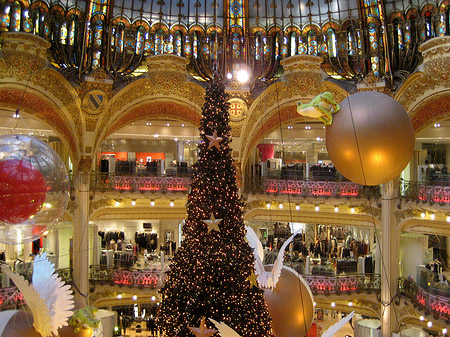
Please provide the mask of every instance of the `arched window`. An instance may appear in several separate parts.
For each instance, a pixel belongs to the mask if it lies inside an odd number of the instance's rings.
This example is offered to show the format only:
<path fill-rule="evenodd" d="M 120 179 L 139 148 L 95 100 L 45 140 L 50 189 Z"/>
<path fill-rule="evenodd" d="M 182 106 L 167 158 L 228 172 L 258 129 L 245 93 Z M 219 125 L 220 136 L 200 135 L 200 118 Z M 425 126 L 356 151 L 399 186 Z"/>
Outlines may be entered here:
<path fill-rule="evenodd" d="M 302 37 L 300 35 L 298 38 L 298 54 L 302 55 L 306 55 L 308 53 L 306 44 L 303 41 Z"/>
<path fill-rule="evenodd" d="M 406 45 L 409 45 L 411 42 L 411 27 L 408 21 L 405 23 L 404 36 L 404 41 Z"/>
<path fill-rule="evenodd" d="M 241 54 L 240 47 L 240 36 L 239 34 L 235 32 L 232 36 L 232 54 L 233 58 L 239 58 Z"/>
<path fill-rule="evenodd" d="M 193 37 L 193 57 L 196 58 L 198 57 L 198 49 L 199 39 L 198 34 L 195 30 Z"/>
<path fill-rule="evenodd" d="M 265 58 L 269 58 L 270 56 L 270 46 L 267 40 L 267 37 L 263 37 L 262 41 L 263 45 L 263 53 Z"/>
<path fill-rule="evenodd" d="M 432 15 L 431 11 L 427 11 L 425 14 L 425 41 L 434 37 L 434 30 L 432 20 Z"/>
<path fill-rule="evenodd" d="M 296 54 L 297 52 L 297 37 L 295 32 L 292 32 L 290 36 L 290 50 L 289 55 L 292 56 Z"/>
<path fill-rule="evenodd" d="M 277 34 L 275 36 L 274 54 L 274 55 L 276 59 L 279 59 L 280 55 L 280 36 L 281 35 Z"/>
<path fill-rule="evenodd" d="M 201 40 L 203 40 L 203 43 L 201 45 L 201 50 L 203 57 L 208 58 L 210 54 L 210 41 L 209 37 L 205 37 Z"/>
<path fill-rule="evenodd" d="M 65 22 L 63 22 L 61 26 L 60 35 L 60 40 L 63 45 L 66 45 L 67 43 L 68 30 L 67 29 L 67 23 Z"/>
<path fill-rule="evenodd" d="M 97 51 L 93 53 L 92 68 L 92 69 L 96 69 L 100 67 L 101 53 L 100 51 Z"/>
<path fill-rule="evenodd" d="M 317 42 L 315 34 L 313 30 L 310 30 L 307 35 L 308 43 L 308 54 L 311 55 L 317 55 Z"/>
<path fill-rule="evenodd" d="M 78 18 L 76 15 L 72 15 L 70 19 L 70 27 L 68 31 L 68 39 L 69 45 L 73 46 L 74 45 L 75 33 L 76 26 L 76 22 Z"/>
<path fill-rule="evenodd" d="M 216 31 L 213 31 L 210 36 L 209 40 L 210 48 L 210 55 L 211 59 L 217 59 L 220 48 L 219 47 L 219 42 L 218 35 Z"/>
<path fill-rule="evenodd" d="M 262 41 L 262 37 L 260 32 L 256 32 L 255 35 L 255 60 L 261 60 L 262 49 L 261 48 Z"/>
<path fill-rule="evenodd" d="M 174 47 L 173 46 L 173 35 L 171 34 L 167 36 L 165 36 L 164 41 L 164 53 L 169 54 L 173 54 Z"/>
<path fill-rule="evenodd" d="M 7 3 L 5 3 L 1 14 L 0 17 L 0 30 L 3 31 L 7 31 L 9 30 L 10 22 L 10 17 L 11 5 Z"/>
<path fill-rule="evenodd" d="M 143 54 L 144 50 L 144 45 L 145 37 L 146 31 L 145 33 L 145 28 L 141 26 L 139 26 L 137 30 L 136 39 L 136 54 L 141 55 Z"/>
<path fill-rule="evenodd" d="M 15 32 L 20 31 L 21 15 L 21 6 L 19 2 L 15 2 L 11 5 L 10 18 L 10 29 L 8 30 Z"/>
<path fill-rule="evenodd" d="M 446 35 L 450 35 L 450 6 L 447 6 L 445 9 L 445 21 Z"/>
<path fill-rule="evenodd" d="M 124 35 L 125 27 L 123 23 L 119 23 L 117 26 L 117 28 L 115 30 L 115 34 L 113 34 L 115 39 L 114 46 L 115 44 L 115 50 L 118 54 L 119 53 L 123 52 L 124 46 Z"/>
<path fill-rule="evenodd" d="M 370 50 L 373 51 L 378 51 L 378 45 L 377 28 L 374 23 L 370 23 L 369 26 L 369 34 Z"/>
<path fill-rule="evenodd" d="M 403 43 L 403 33 L 401 24 L 399 19 L 397 17 L 393 22 L 393 32 L 394 44 L 393 42 L 394 48 L 394 52 L 398 52 L 397 53 L 404 48 Z"/>
<path fill-rule="evenodd" d="M 280 53 L 282 58 L 284 58 L 288 56 L 288 38 L 286 37 L 282 37 L 282 41 Z"/>
<path fill-rule="evenodd" d="M 182 36 L 181 31 L 178 30 L 174 33 L 173 37 L 174 41 L 173 45 L 174 47 L 174 54 L 180 56 L 182 55 Z"/>
<path fill-rule="evenodd" d="M 155 55 L 162 54 L 163 54 L 164 50 L 164 38 L 162 29 L 158 29 L 155 34 Z"/>
<path fill-rule="evenodd" d="M 444 36 L 446 33 L 446 16 L 444 12 L 441 12 L 439 15 L 439 19 L 437 25 L 437 36 Z"/>
<path fill-rule="evenodd" d="M 22 12 L 23 26 L 23 30 L 26 32 L 32 32 L 32 20 L 30 14 L 30 12 L 28 8 L 25 8 Z"/>
<path fill-rule="evenodd" d="M 356 54 L 357 44 L 356 39 L 354 26 L 349 26 L 347 30 L 347 41 L 348 55 L 351 56 L 355 56 Z"/>
<path fill-rule="evenodd" d="M 192 54 L 191 37 L 188 35 L 186 35 L 185 40 L 184 51 L 186 59 L 187 58 L 191 58 Z"/>
<path fill-rule="evenodd" d="M 100 47 L 102 46 L 103 28 L 103 21 L 101 20 L 97 20 L 94 24 L 94 37 L 92 42 L 95 47 Z"/>
<path fill-rule="evenodd" d="M 336 36 L 335 32 L 333 28 L 328 28 L 327 33 L 327 41 L 328 53 L 330 57 L 336 57 L 337 55 L 336 40 Z"/>

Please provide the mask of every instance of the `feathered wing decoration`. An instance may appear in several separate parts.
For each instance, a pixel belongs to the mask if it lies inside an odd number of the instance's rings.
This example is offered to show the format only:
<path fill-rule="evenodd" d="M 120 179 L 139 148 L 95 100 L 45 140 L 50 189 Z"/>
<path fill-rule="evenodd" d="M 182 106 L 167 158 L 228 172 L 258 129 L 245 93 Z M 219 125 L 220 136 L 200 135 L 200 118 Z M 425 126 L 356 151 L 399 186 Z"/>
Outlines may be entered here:
<path fill-rule="evenodd" d="M 280 249 L 276 259 L 272 268 L 272 289 L 276 287 L 277 284 L 280 277 L 282 268 L 283 266 L 284 258 L 284 254 L 286 249 L 293 239 L 300 231 L 296 231 L 286 240 Z"/>
<path fill-rule="evenodd" d="M 341 320 L 335 324 L 329 327 L 326 332 L 321 336 L 323 337 L 331 337 L 336 333 L 346 324 L 351 320 L 354 314 L 354 311 L 351 312 L 351 313 Z"/>
<path fill-rule="evenodd" d="M 71 309 L 74 307 L 73 296 L 70 286 L 64 284 L 58 275 L 54 273 L 54 265 L 47 259 L 46 252 L 41 256 L 37 256 L 34 261 L 32 282 L 33 280 L 33 285 L 31 285 L 20 275 L 13 273 L 8 267 L 2 266 L 2 269 L 13 281 L 22 294 L 33 315 L 34 322 L 33 325 L 36 330 L 43 337 L 47 337 L 58 334 L 58 329 L 67 324 L 68 318 L 72 316 Z"/>
<path fill-rule="evenodd" d="M 221 337 L 241 337 L 238 333 L 226 324 L 222 322 L 220 323 L 211 318 L 208 319 L 215 325 L 215 327 L 220 331 L 218 331 Z"/>
<path fill-rule="evenodd" d="M 22 294 L 33 316 L 34 320 L 33 325 L 36 331 L 42 335 L 40 336 L 46 337 L 51 336 L 52 327 L 51 320 L 50 312 L 47 308 L 45 301 L 37 292 L 28 282 L 24 277 L 11 271 L 8 266 L 2 265 L 2 271 L 11 279 Z"/>
<path fill-rule="evenodd" d="M 44 253 L 40 256 L 36 256 L 34 263 L 32 282 L 35 289 L 45 300 L 52 319 L 53 334 L 57 335 L 58 329 L 66 325 L 68 320 L 73 314 L 72 310 L 74 307 L 73 294 L 70 286 L 65 284 L 55 272 L 54 265 L 48 259 L 46 253 Z"/>
<path fill-rule="evenodd" d="M 247 231 L 246 236 L 247 239 L 249 243 L 249 246 L 254 250 L 255 258 L 257 254 L 262 262 L 264 258 L 264 252 L 263 247 L 257 235 L 254 231 L 250 226 L 245 226 Z"/>

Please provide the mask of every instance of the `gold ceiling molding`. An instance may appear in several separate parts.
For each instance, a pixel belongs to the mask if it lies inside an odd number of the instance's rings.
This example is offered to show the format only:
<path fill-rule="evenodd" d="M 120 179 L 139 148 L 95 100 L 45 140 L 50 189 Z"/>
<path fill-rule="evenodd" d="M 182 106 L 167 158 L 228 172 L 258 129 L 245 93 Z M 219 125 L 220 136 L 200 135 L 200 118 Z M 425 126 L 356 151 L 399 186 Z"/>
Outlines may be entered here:
<path fill-rule="evenodd" d="M 423 57 L 423 64 L 419 67 L 419 71 L 408 77 L 396 94 L 395 98 L 406 110 L 412 119 L 415 130 L 419 130 L 428 124 L 430 120 L 422 117 L 415 120 L 415 115 L 424 108 L 424 102 L 431 98 L 436 99 L 436 93 L 441 96 L 450 95 L 450 36 L 444 36 L 431 39 L 423 43 L 420 47 Z M 436 115 L 430 115 L 429 118 L 434 118 Z"/>

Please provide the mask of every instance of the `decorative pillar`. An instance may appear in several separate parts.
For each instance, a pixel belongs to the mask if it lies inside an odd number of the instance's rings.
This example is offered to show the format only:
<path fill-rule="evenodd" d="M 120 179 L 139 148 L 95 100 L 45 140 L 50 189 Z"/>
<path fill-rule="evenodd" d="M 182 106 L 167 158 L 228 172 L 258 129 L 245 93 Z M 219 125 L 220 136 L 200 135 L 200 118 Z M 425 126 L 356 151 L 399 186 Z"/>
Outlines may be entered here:
<path fill-rule="evenodd" d="M 381 218 L 382 222 L 381 249 L 382 258 L 381 269 L 381 312 L 382 316 L 381 333 L 382 337 L 391 337 L 393 332 L 399 331 L 399 327 L 395 312 L 394 304 L 392 300 L 397 292 L 397 285 L 399 274 L 399 234 L 397 228 L 397 223 L 394 212 L 399 194 L 399 178 L 390 181 L 382 186 L 382 201 Z"/>
<path fill-rule="evenodd" d="M 89 199 L 90 177 L 88 172 L 80 169 L 80 171 L 74 175 L 75 192 L 76 200 L 76 208 L 74 214 L 73 247 L 73 279 L 79 291 L 75 291 L 75 295 L 76 301 L 82 305 L 88 305 L 88 300 L 87 296 L 89 293 Z"/>

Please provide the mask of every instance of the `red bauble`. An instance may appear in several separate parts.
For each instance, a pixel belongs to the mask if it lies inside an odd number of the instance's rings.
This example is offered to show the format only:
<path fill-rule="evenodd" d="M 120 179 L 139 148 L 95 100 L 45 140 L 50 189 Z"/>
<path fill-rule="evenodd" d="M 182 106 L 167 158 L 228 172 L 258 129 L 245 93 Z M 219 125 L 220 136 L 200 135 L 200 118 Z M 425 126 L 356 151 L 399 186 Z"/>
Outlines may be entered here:
<path fill-rule="evenodd" d="M 39 212 L 46 199 L 46 194 L 47 188 L 45 180 L 43 176 L 39 170 L 34 168 L 29 161 L 14 159 L 0 161 L 0 221 L 12 224 L 18 224 L 24 222 L 32 216 Z"/>

